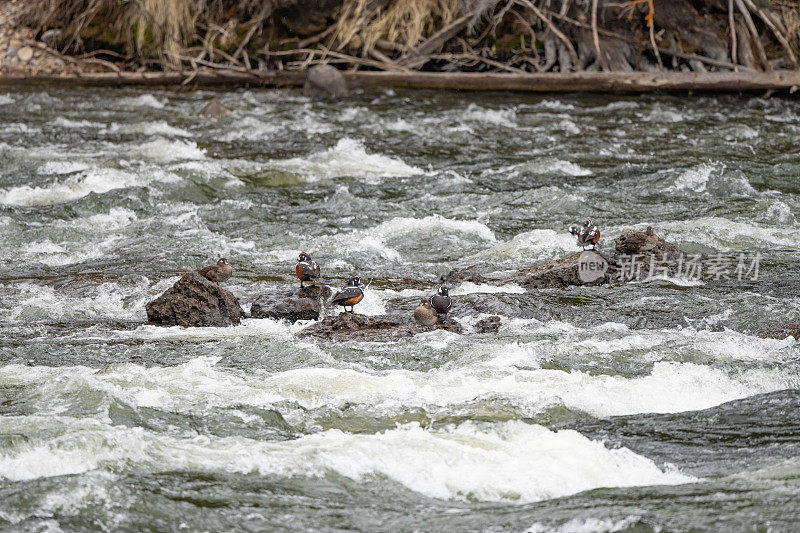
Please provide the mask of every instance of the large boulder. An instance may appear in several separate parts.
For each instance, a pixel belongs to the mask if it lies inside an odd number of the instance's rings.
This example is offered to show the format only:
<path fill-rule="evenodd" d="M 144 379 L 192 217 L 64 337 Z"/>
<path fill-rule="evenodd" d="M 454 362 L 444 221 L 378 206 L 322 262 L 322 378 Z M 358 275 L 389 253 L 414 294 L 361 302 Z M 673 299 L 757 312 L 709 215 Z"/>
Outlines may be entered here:
<path fill-rule="evenodd" d="M 508 282 L 514 282 L 525 288 L 530 289 L 563 288 L 575 285 L 600 285 L 609 281 L 608 271 L 609 263 L 609 258 L 595 251 L 586 251 L 573 254 L 564 258 L 543 262 L 527 268 L 520 269 Z"/>
<path fill-rule="evenodd" d="M 317 320 L 323 307 L 323 302 L 328 300 L 331 296 L 331 289 L 326 286 L 311 286 L 300 288 L 296 290 L 278 290 L 258 296 L 251 306 L 251 318 L 264 318 L 283 319 L 293 322 L 300 320 Z"/>
<path fill-rule="evenodd" d="M 434 326 L 426 327 L 416 324 L 411 316 L 396 315 L 369 316 L 344 312 L 335 316 L 327 317 L 321 321 L 306 328 L 300 334 L 306 336 L 311 336 L 341 342 L 350 340 L 361 341 L 376 341 L 380 342 L 393 341 L 405 337 L 409 337 L 419 333 L 440 329 L 461 334 L 463 329 L 459 323 L 450 318 L 442 319 Z"/>
<path fill-rule="evenodd" d="M 165 326 L 204 327 L 216 327 L 238 325 L 245 315 L 237 299 L 234 295 L 217 284 L 208 280 L 196 272 L 190 272 L 185 274 L 169 289 L 156 299 L 146 304 L 146 310 L 149 323 Z"/>
<path fill-rule="evenodd" d="M 315 66 L 309 69 L 306 81 L 304 87 L 304 91 L 307 95 L 317 97 L 338 97 L 345 96 L 348 91 L 346 81 L 340 71 L 329 65 L 325 64 Z"/>

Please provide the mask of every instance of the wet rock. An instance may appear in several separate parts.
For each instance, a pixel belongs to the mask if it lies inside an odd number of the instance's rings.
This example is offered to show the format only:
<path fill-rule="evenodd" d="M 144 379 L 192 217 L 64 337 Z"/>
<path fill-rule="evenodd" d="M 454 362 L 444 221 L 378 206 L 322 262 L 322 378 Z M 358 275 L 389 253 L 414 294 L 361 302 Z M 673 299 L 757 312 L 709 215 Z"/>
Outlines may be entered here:
<path fill-rule="evenodd" d="M 347 84 L 341 72 L 335 68 L 329 65 L 318 65 L 310 68 L 304 87 L 304 91 L 307 95 L 317 97 L 340 97 L 347 95 Z"/>
<path fill-rule="evenodd" d="M 493 316 L 487 317 L 480 320 L 475 324 L 475 329 L 477 333 L 494 333 L 498 332 L 501 324 L 501 318 L 495 315 Z"/>
<path fill-rule="evenodd" d="M 19 49 L 16 54 L 17 59 L 21 62 L 25 63 L 29 62 L 33 57 L 33 50 L 30 46 L 26 46 Z"/>
<path fill-rule="evenodd" d="M 213 98 L 210 102 L 203 107 L 198 113 L 199 116 L 215 117 L 224 116 L 230 114 L 231 110 L 224 106 L 218 98 Z"/>
<path fill-rule="evenodd" d="M 149 323 L 165 326 L 204 327 L 216 327 L 238 325 L 245 315 L 237 299 L 233 294 L 195 272 L 190 272 L 183 275 L 180 280 L 155 300 L 145 304 Z"/>
<path fill-rule="evenodd" d="M 11 46 L 7 49 L 6 54 L 6 56 L 10 59 L 16 59 L 19 48 L 15 46 Z"/>
<path fill-rule="evenodd" d="M 609 258 L 598 252 L 587 251 L 573 254 L 564 258 L 549 261 L 521 269 L 507 282 L 514 282 L 527 289 L 563 288 L 574 285 L 599 285 L 608 282 L 608 270 Z M 596 265 L 597 274 L 587 275 L 587 265 Z M 604 269 L 602 265 L 604 261 L 606 265 Z"/>
<path fill-rule="evenodd" d="M 276 291 L 258 296 L 251 306 L 251 318 L 267 318 L 287 320 L 293 323 L 299 320 L 318 320 L 323 306 L 323 302 L 328 300 L 331 295 L 331 289 L 326 286 L 311 286 L 290 290 Z"/>
<path fill-rule="evenodd" d="M 440 276 L 439 283 L 441 284 L 454 285 L 466 282 L 471 282 L 477 284 L 482 284 L 486 282 L 486 278 L 475 270 L 472 266 L 466 269 L 456 270 L 452 270 L 448 273 Z"/>
<path fill-rule="evenodd" d="M 411 316 L 399 315 L 365 316 L 353 313 L 341 313 L 335 316 L 329 317 L 303 330 L 299 335 L 316 337 L 339 342 L 352 341 L 374 341 L 383 342 L 397 340 L 404 337 L 409 337 L 419 333 L 440 329 L 460 334 L 464 331 L 460 324 L 452 319 L 440 320 L 436 325 L 427 327 L 416 324 Z"/>

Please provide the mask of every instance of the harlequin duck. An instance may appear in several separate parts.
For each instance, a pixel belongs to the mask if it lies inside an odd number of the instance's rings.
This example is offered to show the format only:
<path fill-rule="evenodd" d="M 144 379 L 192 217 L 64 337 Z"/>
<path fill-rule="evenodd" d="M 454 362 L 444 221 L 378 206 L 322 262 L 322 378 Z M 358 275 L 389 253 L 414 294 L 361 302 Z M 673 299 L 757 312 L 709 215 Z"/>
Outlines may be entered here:
<path fill-rule="evenodd" d="M 232 275 L 232 268 L 226 258 L 220 258 L 216 264 L 210 265 L 197 270 L 198 273 L 213 282 L 220 283 L 228 280 Z"/>
<path fill-rule="evenodd" d="M 569 231 L 572 235 L 577 236 L 577 245 L 583 249 L 590 245 L 591 245 L 594 250 L 600 237 L 600 232 L 597 226 L 592 225 L 591 220 L 587 218 L 582 227 L 570 226 Z"/>
<path fill-rule="evenodd" d="M 432 307 L 429 299 L 422 299 L 420 305 L 415 308 L 413 316 L 416 323 L 422 326 L 432 326 L 436 324 L 438 320 L 438 316 L 436 310 Z"/>
<path fill-rule="evenodd" d="M 299 254 L 298 261 L 295 268 L 296 274 L 301 283 L 301 287 L 303 287 L 303 282 L 311 281 L 316 286 L 316 281 L 320 278 L 320 266 L 313 260 L 309 254 L 303 252 Z"/>
<path fill-rule="evenodd" d="M 430 305 L 438 314 L 447 315 L 453 304 L 451 297 L 450 299 L 448 288 L 444 285 L 440 287 L 438 292 L 430 298 Z"/>
<path fill-rule="evenodd" d="M 360 286 L 360 278 L 357 276 L 352 276 L 348 281 L 347 286 L 334 294 L 330 301 L 330 305 L 339 305 L 344 307 L 347 312 L 346 306 L 352 307 L 350 311 L 352 314 L 354 306 L 360 302 L 364 298 L 364 293 Z"/>

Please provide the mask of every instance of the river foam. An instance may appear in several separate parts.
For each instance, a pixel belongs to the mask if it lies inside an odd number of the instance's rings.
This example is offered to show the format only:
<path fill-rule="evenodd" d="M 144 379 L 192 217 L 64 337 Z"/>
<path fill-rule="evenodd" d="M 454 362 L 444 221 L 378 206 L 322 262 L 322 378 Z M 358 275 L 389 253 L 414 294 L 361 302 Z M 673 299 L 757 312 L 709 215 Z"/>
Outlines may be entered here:
<path fill-rule="evenodd" d="M 297 173 L 304 176 L 311 181 L 322 178 L 332 178 L 346 176 L 351 176 L 373 180 L 385 177 L 405 177 L 423 173 L 422 170 L 409 165 L 401 160 L 380 154 L 368 153 L 363 141 L 353 139 L 345 137 L 339 140 L 335 146 L 321 152 L 317 152 L 308 156 L 272 162 L 275 167 Z"/>
<path fill-rule="evenodd" d="M 688 483 L 695 479 L 675 471 L 662 471 L 651 461 L 624 448 L 610 449 L 571 430 L 554 431 L 520 422 L 507 422 L 488 427 L 467 423 L 435 431 L 425 430 L 413 423 L 372 435 L 351 434 L 334 429 L 284 442 L 264 442 L 238 437 L 182 437 L 154 433 L 139 427 L 111 426 L 89 419 L 29 417 L 0 418 L 0 428 L 4 433 L 25 431 L 35 426 L 56 437 L 34 438 L 0 455 L 0 478 L 14 481 L 80 473 L 100 469 L 113 471 L 123 466 L 145 472 L 155 472 L 184 469 L 245 474 L 253 472 L 265 475 L 320 477 L 332 472 L 360 482 L 384 478 L 427 496 L 441 499 L 528 502 L 560 497 L 595 488 Z"/>

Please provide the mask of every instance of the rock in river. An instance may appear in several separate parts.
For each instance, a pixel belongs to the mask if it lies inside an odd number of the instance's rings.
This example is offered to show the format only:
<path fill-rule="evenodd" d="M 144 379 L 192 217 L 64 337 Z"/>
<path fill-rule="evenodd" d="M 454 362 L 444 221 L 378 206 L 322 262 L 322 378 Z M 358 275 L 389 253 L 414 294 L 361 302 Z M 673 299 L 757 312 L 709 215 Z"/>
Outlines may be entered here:
<path fill-rule="evenodd" d="M 599 285 L 608 282 L 608 272 L 609 258 L 598 252 L 589 251 L 572 254 L 564 258 L 548 261 L 518 270 L 517 274 L 509 281 L 528 289 L 563 288 L 574 285 Z"/>
<path fill-rule="evenodd" d="M 215 327 L 236 325 L 240 323 L 241 318 L 245 316 L 237 298 L 230 292 L 205 278 L 196 272 L 185 273 L 174 285 L 155 300 L 145 304 L 149 323 L 165 326 L 211 326 Z"/>
<path fill-rule="evenodd" d="M 475 329 L 477 333 L 494 333 L 498 332 L 501 325 L 501 319 L 498 315 L 494 315 L 482 319 L 478 321 L 475 325 Z"/>
<path fill-rule="evenodd" d="M 338 97 L 345 96 L 348 91 L 346 81 L 340 71 L 329 65 L 318 65 L 310 68 L 304 87 L 304 92 L 310 96 L 323 97 Z"/>
<path fill-rule="evenodd" d="M 463 329 L 460 324 L 452 319 L 440 320 L 435 326 L 427 327 L 416 324 L 411 316 L 397 315 L 369 316 L 344 312 L 332 317 L 328 317 L 317 323 L 303 330 L 300 334 L 341 342 L 350 340 L 361 341 L 376 341 L 381 342 L 397 340 L 403 337 L 409 337 L 419 333 L 440 329 L 457 333 L 462 333 Z"/>
<path fill-rule="evenodd" d="M 308 286 L 293 290 L 275 291 L 258 296 L 251 306 L 251 318 L 264 318 L 283 319 L 293 322 L 300 320 L 314 320 L 318 319 L 322 308 L 323 302 L 329 299 L 331 295 L 331 289 L 326 286 Z"/>

